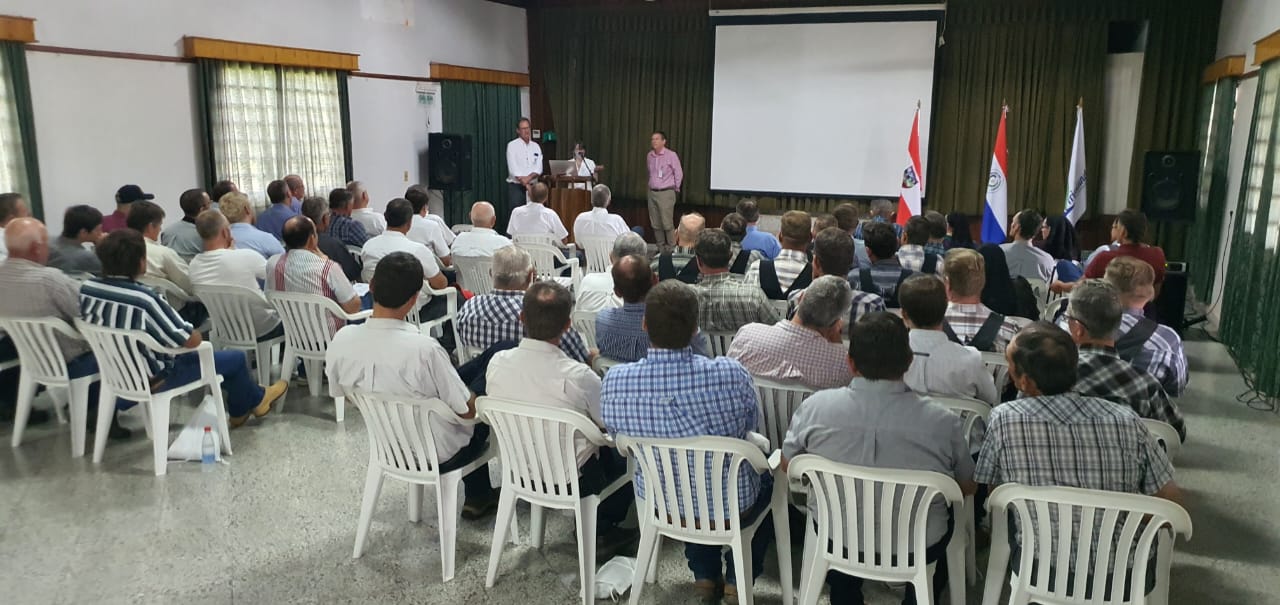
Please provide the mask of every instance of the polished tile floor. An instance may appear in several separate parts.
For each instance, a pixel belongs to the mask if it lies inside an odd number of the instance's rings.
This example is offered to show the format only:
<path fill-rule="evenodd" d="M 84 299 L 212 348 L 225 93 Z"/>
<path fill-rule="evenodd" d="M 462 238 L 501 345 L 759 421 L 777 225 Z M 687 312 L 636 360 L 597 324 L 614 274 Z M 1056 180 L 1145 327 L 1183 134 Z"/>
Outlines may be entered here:
<path fill-rule="evenodd" d="M 577 599 L 576 553 L 571 516 L 551 515 L 542 551 L 526 545 L 508 545 L 494 589 L 483 587 L 492 524 L 463 521 L 459 530 L 457 578 L 443 585 L 431 495 L 420 525 L 406 521 L 404 486 L 395 482 L 386 483 L 363 558 L 353 561 L 351 552 L 368 453 L 364 425 L 353 407 L 344 424 L 335 424 L 330 400 L 308 400 L 305 388 L 293 389 L 287 413 L 235 431 L 232 462 L 205 474 L 196 463 L 171 464 L 166 478 L 154 477 L 146 439 L 110 444 L 101 467 L 69 456 L 69 438 L 60 426 L 28 430 L 26 442 L 18 449 L 0 447 L 0 603 L 483 603 L 564 604 Z M 1252 411 L 1234 399 L 1245 388 L 1224 349 L 1214 342 L 1189 342 L 1193 373 L 1191 391 L 1180 401 L 1188 415 L 1190 439 L 1179 460 L 1177 479 L 1186 491 L 1196 531 L 1191 542 L 1179 545 L 1173 573 L 1172 603 L 1255 605 L 1280 603 L 1280 489 L 1280 420 L 1275 413 Z M 668 545 L 662 554 L 658 585 L 645 589 L 645 603 L 691 603 L 688 574 L 677 545 Z M 757 589 L 758 603 L 781 603 L 772 555 Z M 868 604 L 898 603 L 900 593 L 878 586 L 868 590 Z M 7 444 L 10 428 L 3 427 L 0 437 Z"/>

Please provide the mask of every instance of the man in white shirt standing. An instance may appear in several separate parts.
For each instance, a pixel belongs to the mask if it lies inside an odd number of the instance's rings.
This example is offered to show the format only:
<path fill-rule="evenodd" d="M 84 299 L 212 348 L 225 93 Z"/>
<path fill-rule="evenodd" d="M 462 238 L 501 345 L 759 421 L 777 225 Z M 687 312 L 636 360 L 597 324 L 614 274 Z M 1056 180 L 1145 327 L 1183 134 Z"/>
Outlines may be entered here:
<path fill-rule="evenodd" d="M 484 201 L 479 201 L 473 204 L 470 214 L 472 229 L 459 234 L 451 246 L 451 255 L 472 258 L 479 258 L 492 257 L 497 250 L 512 245 L 512 241 L 493 230 L 496 223 L 496 213 L 491 203 Z"/>
<path fill-rule="evenodd" d="M 235 248 L 229 222 L 223 214 L 216 210 L 208 210 L 197 216 L 195 226 L 203 242 L 204 251 L 192 258 L 189 267 L 189 277 L 194 287 L 236 286 L 259 292 L 259 299 L 250 304 L 250 310 L 259 340 L 266 340 L 283 334 L 283 328 L 276 313 L 261 294 L 261 284 L 266 278 L 266 259 L 254 250 Z"/>
<path fill-rule="evenodd" d="M 544 183 L 536 182 L 529 187 L 529 203 L 513 208 L 507 230 L 512 237 L 523 235 L 547 235 L 558 241 L 562 241 L 567 238 L 568 233 L 558 215 L 552 210 L 546 207 L 545 203 L 549 196 L 549 189 Z"/>
<path fill-rule="evenodd" d="M 629 255 L 636 255 L 647 259 L 647 244 L 640 235 L 629 231 L 615 239 L 610 255 L 610 270 L 585 275 L 577 287 L 576 311 L 598 312 L 607 308 L 617 308 L 623 306 L 623 301 L 616 293 L 611 269 L 613 265 Z"/>
<path fill-rule="evenodd" d="M 1028 280 L 1038 279 L 1048 285 L 1057 263 L 1052 256 L 1032 244 L 1031 239 L 1040 228 L 1043 221 L 1041 215 L 1033 210 L 1028 209 L 1020 212 L 1013 218 L 1010 228 L 1013 239 L 1011 243 L 1002 244 L 1011 277 L 1022 277 Z"/>
<path fill-rule="evenodd" d="M 906 279 L 899 288 L 899 299 L 905 324 L 910 328 L 909 337 L 914 359 L 904 378 L 907 386 L 924 397 L 930 394 L 975 399 L 994 405 L 1000 401 L 992 373 L 985 368 L 981 355 L 977 350 L 951 341 L 942 328 L 948 305 L 946 287 L 940 279 L 930 274 L 916 274 Z"/>
<path fill-rule="evenodd" d="M 539 145 L 531 141 L 532 132 L 530 119 L 522 117 L 518 122 L 516 131 L 518 136 L 508 143 L 506 154 L 508 173 L 508 198 L 509 207 L 515 209 L 525 204 L 530 187 L 542 173 L 542 153 Z"/>
<path fill-rule="evenodd" d="M 411 198 L 403 198 L 410 202 L 413 214 L 409 231 L 406 236 L 411 240 L 427 246 L 440 260 L 443 267 L 452 265 L 449 243 L 452 239 L 445 236 L 445 232 L 450 230 L 440 227 L 440 224 L 428 218 L 428 197 L 423 190 L 421 195 L 416 194 Z"/>
<path fill-rule="evenodd" d="M 376 213 L 370 206 L 370 201 L 368 191 L 360 181 L 352 181 L 345 186 L 352 195 L 352 205 L 351 218 L 360 223 L 369 237 L 373 237 L 383 233 L 386 229 L 387 225 L 383 215 Z"/>
<path fill-rule="evenodd" d="M 585 237 L 600 237 L 613 239 L 630 231 L 624 219 L 619 215 L 609 213 L 607 209 L 611 201 L 611 190 L 605 185 L 597 185 L 592 189 L 591 196 L 592 209 L 577 216 L 574 222 L 573 234 L 576 240 Z"/>

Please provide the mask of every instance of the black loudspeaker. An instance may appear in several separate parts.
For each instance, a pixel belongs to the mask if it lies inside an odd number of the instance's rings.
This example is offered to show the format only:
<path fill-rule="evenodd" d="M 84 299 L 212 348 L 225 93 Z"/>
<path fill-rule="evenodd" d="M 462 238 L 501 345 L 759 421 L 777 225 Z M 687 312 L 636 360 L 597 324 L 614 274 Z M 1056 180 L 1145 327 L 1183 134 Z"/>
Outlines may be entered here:
<path fill-rule="evenodd" d="M 1142 210 L 1151 221 L 1191 222 L 1195 218 L 1200 162 L 1199 151 L 1153 151 L 1146 153 L 1144 163 L 1142 203 Z"/>
<path fill-rule="evenodd" d="M 430 133 L 428 155 L 428 185 L 430 189 L 446 191 L 469 191 L 472 187 L 472 139 L 470 135 L 461 135 L 438 133 Z"/>
<path fill-rule="evenodd" d="M 1188 285 L 1187 268 L 1187 263 L 1173 262 L 1166 264 L 1165 277 L 1158 297 L 1153 301 L 1153 305 L 1157 321 L 1162 324 L 1171 327 L 1181 336 L 1185 323 L 1185 305 Z"/>

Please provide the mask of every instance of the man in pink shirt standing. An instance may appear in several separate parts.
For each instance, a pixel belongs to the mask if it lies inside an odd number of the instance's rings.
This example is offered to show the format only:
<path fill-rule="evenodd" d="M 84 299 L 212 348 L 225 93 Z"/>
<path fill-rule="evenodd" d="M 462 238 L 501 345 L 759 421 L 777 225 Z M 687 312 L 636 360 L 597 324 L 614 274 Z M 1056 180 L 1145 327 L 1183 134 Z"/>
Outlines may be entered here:
<path fill-rule="evenodd" d="M 683 181 L 683 171 L 679 158 L 675 152 L 666 148 L 667 138 L 663 131 L 655 131 L 651 137 L 652 150 L 647 155 L 649 182 L 648 207 L 655 240 L 661 251 L 667 251 L 675 243 L 674 222 L 674 206 Z"/>

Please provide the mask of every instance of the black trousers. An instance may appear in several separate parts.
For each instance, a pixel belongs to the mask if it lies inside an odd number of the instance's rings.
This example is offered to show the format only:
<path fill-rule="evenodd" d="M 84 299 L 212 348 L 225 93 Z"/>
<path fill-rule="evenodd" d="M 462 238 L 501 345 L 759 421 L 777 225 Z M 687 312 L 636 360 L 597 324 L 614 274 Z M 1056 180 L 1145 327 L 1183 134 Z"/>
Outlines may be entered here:
<path fill-rule="evenodd" d="M 590 459 L 579 468 L 579 487 L 583 495 L 597 495 L 605 488 L 627 472 L 627 461 L 613 448 L 601 447 L 597 456 Z M 624 486 L 603 500 L 598 507 L 599 534 L 614 527 L 624 520 L 634 501 L 634 489 Z"/>
<path fill-rule="evenodd" d="M 471 441 L 448 460 L 441 463 L 439 469 L 442 474 L 459 468 L 477 459 L 486 447 L 490 433 L 490 427 L 485 424 L 475 424 Z M 494 490 L 490 481 L 489 468 L 487 464 L 476 469 L 462 478 L 465 489 L 465 497 L 467 501 L 491 498 Z"/>

